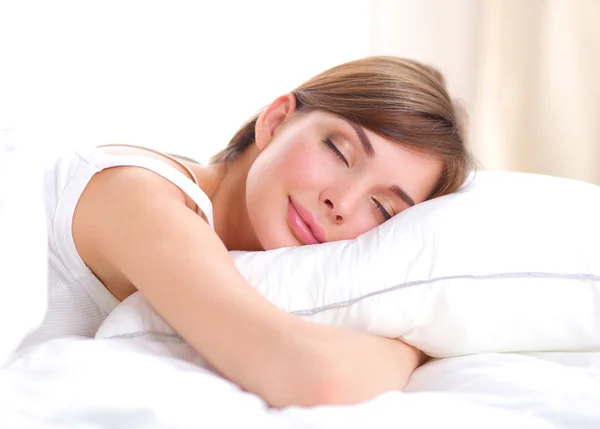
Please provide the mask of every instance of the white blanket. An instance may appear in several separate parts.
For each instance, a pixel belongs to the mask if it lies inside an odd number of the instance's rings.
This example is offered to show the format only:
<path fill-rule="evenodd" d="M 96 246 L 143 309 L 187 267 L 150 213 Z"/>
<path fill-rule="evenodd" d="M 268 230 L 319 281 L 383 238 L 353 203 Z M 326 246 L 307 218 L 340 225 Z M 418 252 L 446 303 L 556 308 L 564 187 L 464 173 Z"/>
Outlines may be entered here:
<path fill-rule="evenodd" d="M 554 428 L 597 429 L 600 423 L 600 354 L 545 354 L 531 355 L 499 354 L 477 355 L 430 362 L 415 372 L 404 393 L 391 392 L 366 403 L 353 406 L 303 408 L 293 407 L 281 410 L 269 409 L 260 398 L 241 390 L 204 367 L 187 345 L 175 339 L 147 337 L 125 339 L 95 340 L 74 338 L 56 340 L 24 350 L 0 370 L 0 420 L 2 427 L 53 428 L 196 428 L 200 427 L 221 428 L 241 427 L 256 428 L 412 428 L 525 428 L 529 429 Z"/>

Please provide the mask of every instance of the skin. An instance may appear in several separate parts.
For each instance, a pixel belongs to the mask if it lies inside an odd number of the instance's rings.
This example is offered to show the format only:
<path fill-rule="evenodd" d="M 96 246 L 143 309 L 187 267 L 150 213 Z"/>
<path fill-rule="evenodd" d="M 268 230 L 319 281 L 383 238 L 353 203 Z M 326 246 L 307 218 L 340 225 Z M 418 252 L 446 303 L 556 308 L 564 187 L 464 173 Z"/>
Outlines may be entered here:
<path fill-rule="evenodd" d="M 366 151 L 354 127 L 344 120 L 323 112 L 296 112 L 293 95 L 285 95 L 275 100 L 257 119 L 255 143 L 232 163 L 205 166 L 189 163 L 206 195 L 213 201 L 215 232 L 207 224 L 195 204 L 174 185 L 149 170 L 133 167 L 115 167 L 95 174 L 80 197 L 73 219 L 73 238 L 81 258 L 112 294 L 122 300 L 138 289 L 161 316 L 218 371 L 244 389 L 260 395 L 272 406 L 335 404 L 349 404 L 367 400 L 386 391 L 401 389 L 413 370 L 426 360 L 421 352 L 397 340 L 378 337 L 347 329 L 316 325 L 277 309 L 244 280 L 229 257 L 228 250 L 259 250 L 306 244 L 290 220 L 290 199 L 301 208 L 321 241 L 348 240 L 381 224 L 387 217 L 382 210 L 393 216 L 411 205 L 404 200 L 423 201 L 433 188 L 441 171 L 441 162 L 434 157 L 409 151 L 367 130 L 362 130 L 373 148 Z M 188 174 L 180 165 L 159 155 L 139 149 L 111 147 L 103 150 L 157 157 Z M 399 186 L 409 198 L 402 198 L 392 187 Z M 329 138 L 335 150 L 322 141 Z"/>

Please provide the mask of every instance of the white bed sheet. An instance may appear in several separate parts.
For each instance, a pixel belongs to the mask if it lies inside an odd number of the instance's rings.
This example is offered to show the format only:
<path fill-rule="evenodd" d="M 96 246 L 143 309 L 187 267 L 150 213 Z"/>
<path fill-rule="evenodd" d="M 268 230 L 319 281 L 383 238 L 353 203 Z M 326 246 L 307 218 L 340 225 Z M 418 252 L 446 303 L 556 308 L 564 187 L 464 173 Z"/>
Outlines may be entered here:
<path fill-rule="evenodd" d="M 0 370 L 0 419 L 2 427 L 53 428 L 177 428 L 220 427 L 321 429 L 330 428 L 483 428 L 564 428 L 591 429 L 600 427 L 600 353 L 559 354 L 555 353 L 525 355 L 509 354 L 485 354 L 430 362 L 415 372 L 404 392 L 392 392 L 365 403 L 353 406 L 333 406 L 309 408 L 292 407 L 281 410 L 270 409 L 256 396 L 242 391 L 206 368 L 188 346 L 177 340 L 147 336 L 127 339 L 95 340 L 73 338 L 56 340 L 22 351 Z"/>

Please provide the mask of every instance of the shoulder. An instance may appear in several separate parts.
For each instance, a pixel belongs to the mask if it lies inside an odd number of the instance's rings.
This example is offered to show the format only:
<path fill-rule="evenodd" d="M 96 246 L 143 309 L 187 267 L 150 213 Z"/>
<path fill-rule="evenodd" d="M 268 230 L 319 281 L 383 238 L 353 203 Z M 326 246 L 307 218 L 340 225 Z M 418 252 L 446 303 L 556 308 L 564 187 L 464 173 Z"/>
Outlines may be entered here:
<path fill-rule="evenodd" d="M 154 172 L 140 167 L 121 166 L 102 170 L 93 176 L 79 197 L 72 217 L 72 233 L 74 241 L 82 259 L 104 252 L 112 252 L 115 246 L 122 246 L 121 240 L 135 231 L 135 240 L 149 239 L 156 234 L 165 234 L 168 229 L 173 227 L 173 223 L 183 223 L 182 217 L 193 217 L 199 222 L 204 222 L 196 213 L 195 206 L 186 205 L 186 196 L 178 187 Z"/>
<path fill-rule="evenodd" d="M 109 154 L 117 156 L 121 155 L 132 156 L 143 158 L 150 158 L 163 164 L 169 169 L 174 169 L 191 181 L 196 186 L 190 187 L 190 183 L 183 183 L 177 180 L 175 181 L 184 192 L 185 201 L 187 206 L 193 209 L 208 222 L 212 223 L 212 197 L 218 187 L 222 179 L 224 166 L 211 164 L 207 165 L 202 165 L 193 160 L 183 159 L 184 157 L 169 154 L 150 148 L 132 145 L 117 144 L 115 145 L 107 145 L 98 147 L 97 149 Z M 174 178 L 171 174 L 164 177 Z M 196 187 L 200 189 L 193 189 Z"/>
<path fill-rule="evenodd" d="M 165 204 L 176 204 L 185 205 L 186 201 L 184 192 L 171 182 L 152 171 L 134 166 L 119 166 L 102 170 L 93 176 L 82 193 L 78 206 L 87 205 L 99 208 L 99 205 L 114 203 L 110 205 L 127 203 L 133 201 L 140 203 L 149 199 L 155 200 L 159 199 Z"/>
<path fill-rule="evenodd" d="M 73 216 L 73 235 L 92 237 L 96 240 L 103 240 L 103 232 L 109 233 L 131 227 L 137 231 L 145 231 L 149 234 L 155 232 L 166 234 L 173 229 L 182 228 L 197 223 L 208 225 L 205 219 L 198 213 L 196 204 L 190 200 L 183 190 L 175 184 L 150 170 L 134 166 L 119 166 L 102 170 L 94 175 L 84 189 L 77 203 Z"/>
<path fill-rule="evenodd" d="M 90 244 L 91 252 L 98 247 L 98 243 L 107 232 L 135 226 L 148 229 L 153 228 L 153 220 L 160 216 L 161 212 L 172 210 L 184 210 L 195 213 L 195 205 L 186 204 L 186 196 L 178 187 L 154 172 L 144 168 L 125 166 L 119 166 L 105 169 L 97 173 L 91 178 L 78 199 L 73 215 L 73 221 L 72 231 L 77 247 L 86 247 L 86 243 Z"/>
<path fill-rule="evenodd" d="M 221 243 L 207 222 L 200 217 L 194 208 L 186 204 L 186 196 L 178 187 L 150 170 L 136 167 L 116 167 L 104 170 L 94 175 L 82 193 L 73 214 L 72 233 L 77 252 L 83 261 L 108 289 L 116 296 L 122 298 L 133 291 L 128 285 L 133 285 L 137 288 L 147 282 L 138 278 L 152 273 L 156 276 L 172 271 L 177 264 L 170 259 L 181 260 L 184 254 L 198 254 Z"/>

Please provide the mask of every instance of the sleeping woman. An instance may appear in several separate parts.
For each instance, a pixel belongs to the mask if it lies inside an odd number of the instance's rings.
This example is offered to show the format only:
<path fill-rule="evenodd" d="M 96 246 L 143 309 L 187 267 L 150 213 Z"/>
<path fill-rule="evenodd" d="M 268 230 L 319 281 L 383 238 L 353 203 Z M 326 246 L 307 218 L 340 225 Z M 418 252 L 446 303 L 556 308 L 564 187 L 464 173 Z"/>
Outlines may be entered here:
<path fill-rule="evenodd" d="M 273 406 L 358 403 L 390 390 L 402 389 L 409 375 L 426 359 L 422 352 L 399 341 L 343 328 L 317 325 L 279 310 L 255 290 L 236 269 L 227 251 L 236 250 L 256 251 L 352 239 L 372 229 L 411 206 L 457 190 L 470 172 L 473 160 L 464 143 L 459 117 L 439 71 L 413 61 L 392 57 L 368 57 L 331 68 L 276 99 L 240 129 L 225 148 L 205 166 L 143 147 L 114 145 L 67 152 L 52 160 L 45 172 L 44 194 L 49 234 L 49 304 L 43 324 L 25 340 L 24 346 L 66 335 L 93 336 L 105 317 L 124 299 L 138 290 L 159 314 L 220 373 L 244 389 L 259 395 Z"/>

